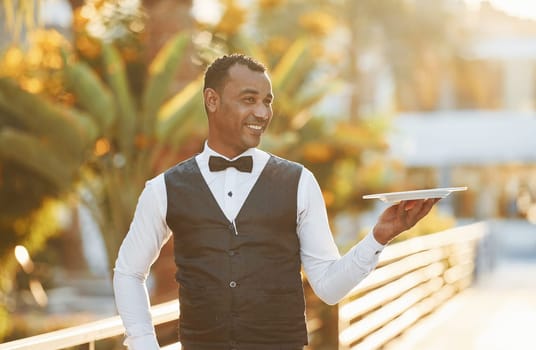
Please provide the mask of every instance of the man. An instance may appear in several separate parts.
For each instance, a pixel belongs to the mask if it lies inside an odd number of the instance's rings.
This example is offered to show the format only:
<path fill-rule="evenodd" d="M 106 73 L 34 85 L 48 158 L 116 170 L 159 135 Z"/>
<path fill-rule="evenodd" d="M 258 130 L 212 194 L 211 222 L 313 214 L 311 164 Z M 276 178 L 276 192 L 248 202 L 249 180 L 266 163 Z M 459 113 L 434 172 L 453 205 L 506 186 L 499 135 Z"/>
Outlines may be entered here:
<path fill-rule="evenodd" d="M 386 209 L 371 232 L 345 256 L 341 257 L 333 241 L 320 188 L 311 172 L 300 165 L 256 149 L 272 117 L 273 94 L 270 80 L 263 65 L 246 56 L 234 54 L 218 58 L 208 68 L 205 75 L 204 101 L 209 127 L 208 137 L 203 152 L 148 181 L 140 197 L 130 229 L 121 246 L 115 268 L 114 283 L 116 304 L 127 331 L 126 345 L 135 350 L 153 350 L 158 346 L 149 312 L 149 303 L 145 283 L 151 264 L 155 261 L 163 244 L 173 235 L 180 306 L 179 335 L 184 350 L 232 349 L 249 350 L 301 350 L 307 342 L 304 299 L 300 273 L 302 265 L 315 293 L 328 304 L 336 304 L 377 265 L 379 253 L 392 238 L 412 226 L 430 211 L 436 199 L 403 202 Z"/>

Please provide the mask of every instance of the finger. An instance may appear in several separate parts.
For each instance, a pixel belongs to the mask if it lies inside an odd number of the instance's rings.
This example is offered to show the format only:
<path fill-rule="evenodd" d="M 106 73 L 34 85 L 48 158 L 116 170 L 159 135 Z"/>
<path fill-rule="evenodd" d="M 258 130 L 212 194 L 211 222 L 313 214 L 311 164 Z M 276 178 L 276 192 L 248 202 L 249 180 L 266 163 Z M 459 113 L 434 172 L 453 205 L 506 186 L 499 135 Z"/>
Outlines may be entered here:
<path fill-rule="evenodd" d="M 422 199 L 420 200 L 415 200 L 415 204 L 414 205 L 410 211 L 408 211 L 408 215 L 411 221 L 415 222 L 419 220 L 427 213 L 429 209 L 427 209 L 429 204 L 430 204 L 431 200 L 427 199 Z"/>
<path fill-rule="evenodd" d="M 402 217 L 406 215 L 406 210 L 407 201 L 402 201 L 398 203 L 397 214 L 398 217 Z"/>
<path fill-rule="evenodd" d="M 436 203 L 441 199 L 439 198 L 430 198 L 432 199 L 427 199 L 420 210 L 417 216 L 419 221 L 422 217 L 423 217 L 427 215 L 435 204 Z"/>
<path fill-rule="evenodd" d="M 432 198 L 428 199 L 428 200 L 426 204 L 426 207 L 428 211 L 438 202 L 440 202 L 438 201 L 442 199 L 440 198 Z"/>
<path fill-rule="evenodd" d="M 415 205 L 421 200 L 407 200 L 406 202 L 405 200 L 405 204 L 404 208 L 406 211 L 410 210 L 415 207 Z"/>
<path fill-rule="evenodd" d="M 407 210 L 411 212 L 410 215 L 414 215 L 420 212 L 425 202 L 425 200 L 413 200 L 410 209 L 406 209 Z M 407 206 L 405 207 L 407 208 Z"/>

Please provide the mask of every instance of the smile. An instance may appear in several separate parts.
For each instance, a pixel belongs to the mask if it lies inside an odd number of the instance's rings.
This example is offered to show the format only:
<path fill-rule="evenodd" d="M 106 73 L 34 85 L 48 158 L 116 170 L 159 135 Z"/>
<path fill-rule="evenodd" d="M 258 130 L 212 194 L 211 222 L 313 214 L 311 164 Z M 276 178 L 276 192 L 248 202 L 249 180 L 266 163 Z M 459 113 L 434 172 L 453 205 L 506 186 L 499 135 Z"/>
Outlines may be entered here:
<path fill-rule="evenodd" d="M 263 126 L 259 125 L 251 124 L 247 124 L 246 126 L 251 129 L 259 131 L 263 129 Z"/>

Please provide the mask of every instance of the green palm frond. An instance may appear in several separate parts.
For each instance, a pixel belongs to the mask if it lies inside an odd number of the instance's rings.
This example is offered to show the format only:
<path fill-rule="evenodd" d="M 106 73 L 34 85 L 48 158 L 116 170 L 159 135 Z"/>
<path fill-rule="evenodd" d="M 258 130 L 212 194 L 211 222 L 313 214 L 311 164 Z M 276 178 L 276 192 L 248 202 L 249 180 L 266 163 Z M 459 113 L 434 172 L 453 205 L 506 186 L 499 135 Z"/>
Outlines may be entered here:
<path fill-rule="evenodd" d="M 176 129 L 180 127 L 184 120 L 194 115 L 203 114 L 195 111 L 199 111 L 199 107 L 202 103 L 202 89 L 203 79 L 199 78 L 189 84 L 161 107 L 158 114 L 155 135 L 160 142 L 168 142 Z"/>
<path fill-rule="evenodd" d="M 131 152 L 134 140 L 136 129 L 136 125 L 138 118 L 138 110 L 129 87 L 125 65 L 118 51 L 110 44 L 103 44 L 103 58 L 105 69 L 105 75 L 108 83 L 115 98 L 117 105 L 118 118 L 116 128 L 116 132 L 120 148 L 122 152 Z"/>
<path fill-rule="evenodd" d="M 9 127 L 5 127 L 0 130 L 0 156 L 5 159 L 10 159 L 34 171 L 44 177 L 57 188 L 64 188 L 72 182 L 74 174 L 78 169 L 80 162 L 60 158 L 57 153 L 47 142 L 32 135 Z"/>
<path fill-rule="evenodd" d="M 176 73 L 180 64 L 184 58 L 187 45 L 189 41 L 189 36 L 185 33 L 180 33 L 167 43 L 150 65 L 148 71 L 149 76 L 143 96 L 142 130 L 148 134 L 152 133 L 154 126 L 154 121 L 159 109 L 169 93 L 169 89 L 171 84 L 175 78 Z"/>
<path fill-rule="evenodd" d="M 35 134 L 47 142 L 58 152 L 69 158 L 76 159 L 83 157 L 87 149 L 91 147 L 98 134 L 98 129 L 91 117 L 84 113 L 49 101 L 40 96 L 24 91 L 14 82 L 7 78 L 0 78 L 0 107 L 7 111 L 23 125 L 26 130 Z"/>
<path fill-rule="evenodd" d="M 67 87 L 71 89 L 76 96 L 79 104 L 94 118 L 100 129 L 100 132 L 105 135 L 109 133 L 110 129 L 113 125 L 116 118 L 116 106 L 112 92 L 108 88 L 100 79 L 87 63 L 80 62 L 70 63 L 65 65 L 65 74 Z"/>
<path fill-rule="evenodd" d="M 312 68 L 310 56 L 309 43 L 307 39 L 300 38 L 296 40 L 278 62 L 276 66 L 272 70 L 272 77 L 273 87 L 275 91 L 290 92 L 295 90 L 303 80 L 306 75 L 310 73 Z"/>

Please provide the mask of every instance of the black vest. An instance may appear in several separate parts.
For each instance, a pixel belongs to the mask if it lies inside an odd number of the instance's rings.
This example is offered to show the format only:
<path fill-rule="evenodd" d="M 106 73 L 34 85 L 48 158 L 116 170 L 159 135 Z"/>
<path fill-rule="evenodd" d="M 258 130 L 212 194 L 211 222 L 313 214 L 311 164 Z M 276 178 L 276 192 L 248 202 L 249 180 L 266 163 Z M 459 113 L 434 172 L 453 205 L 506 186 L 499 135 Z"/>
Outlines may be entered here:
<path fill-rule="evenodd" d="M 165 172 L 167 195 L 167 223 L 174 235 L 175 262 L 177 266 L 176 278 L 180 286 L 179 294 L 180 306 L 179 337 L 182 343 L 194 349 L 287 349 L 300 347 L 307 343 L 307 334 L 305 320 L 305 304 L 300 272 L 301 266 L 299 243 L 296 230 L 297 212 L 297 188 L 302 169 L 299 165 L 272 155 L 235 219 L 235 226 L 227 219 L 214 198 L 202 176 L 194 158 L 181 163 Z"/>

